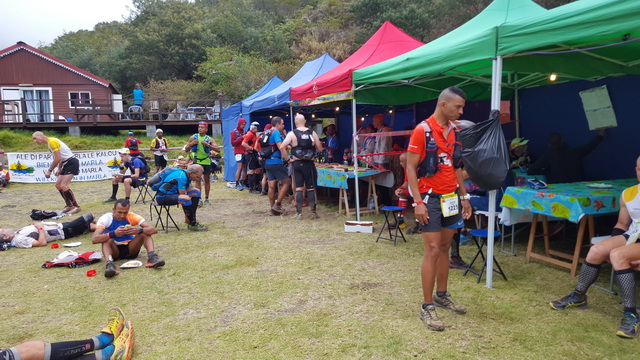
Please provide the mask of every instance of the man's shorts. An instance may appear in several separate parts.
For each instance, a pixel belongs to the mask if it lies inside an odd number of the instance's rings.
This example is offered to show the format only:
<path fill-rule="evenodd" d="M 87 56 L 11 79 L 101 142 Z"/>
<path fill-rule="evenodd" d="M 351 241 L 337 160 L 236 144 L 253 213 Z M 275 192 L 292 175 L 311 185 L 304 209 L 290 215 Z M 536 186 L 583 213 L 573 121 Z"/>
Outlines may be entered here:
<path fill-rule="evenodd" d="M 287 178 L 288 177 L 288 173 L 287 168 L 284 164 L 266 164 L 267 177 L 269 181 L 278 180 L 283 180 Z"/>
<path fill-rule="evenodd" d="M 423 232 L 440 232 L 443 228 L 458 229 L 455 227 L 462 217 L 462 206 L 458 197 L 458 207 L 459 211 L 458 214 L 447 217 L 443 217 L 440 203 L 441 199 L 440 194 L 431 193 L 429 196 L 428 202 L 425 204 L 429 215 L 429 219 L 428 223 L 424 225 L 420 225 L 420 230 Z M 427 193 L 422 193 L 420 198 L 424 199 Z"/>
<path fill-rule="evenodd" d="M 257 157 L 256 154 L 250 153 L 244 156 L 247 158 L 248 164 L 248 169 L 251 170 L 255 170 L 260 168 L 260 162 Z"/>
<path fill-rule="evenodd" d="M 0 349 L 0 359 L 7 360 L 15 360 L 20 358 L 18 351 L 14 346 L 13 348 L 7 349 Z"/>
<path fill-rule="evenodd" d="M 203 164 L 197 163 L 202 166 L 204 171 L 203 170 L 203 175 L 210 175 L 212 172 L 213 168 L 211 164 Z"/>
<path fill-rule="evenodd" d="M 139 252 L 135 254 L 130 254 L 129 251 L 129 244 L 124 244 L 126 245 L 117 245 L 117 248 L 119 252 L 118 258 L 114 258 L 114 262 L 115 260 L 124 259 L 134 259 L 138 257 L 139 253 Z"/>
<path fill-rule="evenodd" d="M 310 160 L 298 160 L 291 163 L 293 168 L 294 174 L 295 186 L 296 188 L 305 187 L 305 185 L 307 189 L 314 189 L 316 185 L 317 179 L 317 171 L 314 163 Z"/>
<path fill-rule="evenodd" d="M 248 160 L 246 155 L 244 154 L 236 154 L 233 156 L 236 158 L 236 163 L 240 164 L 240 163 L 244 164 L 248 163 Z M 240 160 L 237 160 L 238 159 L 238 155 L 239 155 Z"/>
<path fill-rule="evenodd" d="M 165 168 L 167 165 L 167 161 L 164 156 L 165 155 L 154 155 L 154 160 L 156 167 Z"/>
<path fill-rule="evenodd" d="M 77 158 L 73 157 L 64 162 L 61 170 L 60 175 L 70 175 L 68 174 L 78 175 L 79 173 L 79 161 Z"/>
<path fill-rule="evenodd" d="M 160 205 L 176 205 L 178 204 L 179 194 L 163 195 L 157 192 L 156 197 L 156 202 Z"/>
<path fill-rule="evenodd" d="M 145 184 L 147 180 L 146 178 L 144 179 L 133 178 L 132 179 L 130 175 L 126 175 L 122 177 L 122 181 L 120 182 L 124 182 L 124 179 L 131 178 L 131 179 L 132 180 L 131 185 L 133 188 L 136 188 L 140 186 Z"/>

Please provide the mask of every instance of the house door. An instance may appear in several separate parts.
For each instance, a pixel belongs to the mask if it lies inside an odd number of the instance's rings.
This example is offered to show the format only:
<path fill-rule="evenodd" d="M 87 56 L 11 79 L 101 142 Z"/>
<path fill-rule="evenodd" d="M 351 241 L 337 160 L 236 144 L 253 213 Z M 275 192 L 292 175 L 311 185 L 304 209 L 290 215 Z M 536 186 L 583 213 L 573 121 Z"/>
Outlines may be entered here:
<path fill-rule="evenodd" d="M 20 89 L 22 97 L 25 101 L 26 107 L 27 119 L 31 122 L 53 122 L 53 105 L 51 99 L 51 89 L 43 88 L 23 89 Z"/>
<path fill-rule="evenodd" d="M 20 96 L 20 89 L 9 89 L 3 88 L 2 93 L 1 102 L 3 111 L 2 114 L 2 122 L 22 122 Z"/>

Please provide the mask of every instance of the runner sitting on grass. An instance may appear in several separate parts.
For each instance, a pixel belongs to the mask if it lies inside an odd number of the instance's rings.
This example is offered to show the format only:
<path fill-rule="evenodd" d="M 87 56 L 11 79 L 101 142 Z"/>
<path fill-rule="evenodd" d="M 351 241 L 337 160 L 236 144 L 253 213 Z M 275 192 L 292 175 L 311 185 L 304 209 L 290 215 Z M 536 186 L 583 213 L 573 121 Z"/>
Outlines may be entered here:
<path fill-rule="evenodd" d="M 151 268 L 157 268 L 165 265 L 165 261 L 160 259 L 154 250 L 154 244 L 152 235 L 157 233 L 157 229 L 149 224 L 140 216 L 129 211 L 130 207 L 129 201 L 125 199 L 119 199 L 114 203 L 113 211 L 100 217 L 96 225 L 96 229 L 91 240 L 95 244 L 102 243 L 102 250 L 106 259 L 106 264 L 105 277 L 109 278 L 118 274 L 114 261 L 121 259 L 134 259 L 138 257 L 141 247 L 144 246 L 148 254 L 148 260 L 145 266 Z"/>
<path fill-rule="evenodd" d="M 115 307 L 110 310 L 108 323 L 97 336 L 84 340 L 50 343 L 46 343 L 39 341 L 29 341 L 7 349 L 0 349 L 0 359 L 5 360 L 69 360 L 73 359 L 80 360 L 121 359 L 131 359 L 134 342 L 133 337 L 133 329 L 130 321 L 127 321 L 121 309 Z"/>

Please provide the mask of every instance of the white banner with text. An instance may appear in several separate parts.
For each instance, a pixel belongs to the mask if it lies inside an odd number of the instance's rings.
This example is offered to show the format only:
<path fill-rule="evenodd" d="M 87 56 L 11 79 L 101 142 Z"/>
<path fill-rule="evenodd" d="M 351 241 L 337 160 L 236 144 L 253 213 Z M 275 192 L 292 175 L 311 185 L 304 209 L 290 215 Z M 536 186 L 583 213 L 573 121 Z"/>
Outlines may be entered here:
<path fill-rule="evenodd" d="M 48 152 L 38 152 L 36 153 L 7 153 L 11 182 L 24 183 L 40 183 L 55 182 L 57 178 L 53 175 L 47 179 L 44 172 L 51 166 L 53 159 L 53 155 Z M 91 181 L 112 178 L 113 174 L 119 171 L 120 163 L 120 158 L 117 149 L 111 150 L 74 151 L 74 155 L 80 161 L 80 173 L 73 178 L 73 181 Z"/>

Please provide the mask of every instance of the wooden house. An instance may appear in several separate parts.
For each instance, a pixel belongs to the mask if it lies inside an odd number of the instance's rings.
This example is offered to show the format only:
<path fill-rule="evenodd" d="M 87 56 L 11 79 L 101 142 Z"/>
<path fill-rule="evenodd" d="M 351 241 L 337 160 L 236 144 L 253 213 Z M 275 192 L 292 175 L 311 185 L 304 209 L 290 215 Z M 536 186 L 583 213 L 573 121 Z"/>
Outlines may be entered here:
<path fill-rule="evenodd" d="M 122 113 L 122 97 L 108 81 L 22 42 L 18 42 L 13 46 L 0 50 L 0 123 L 19 122 L 17 123 L 66 121 L 89 121 L 98 122 L 114 120 L 114 114 Z"/>

